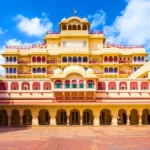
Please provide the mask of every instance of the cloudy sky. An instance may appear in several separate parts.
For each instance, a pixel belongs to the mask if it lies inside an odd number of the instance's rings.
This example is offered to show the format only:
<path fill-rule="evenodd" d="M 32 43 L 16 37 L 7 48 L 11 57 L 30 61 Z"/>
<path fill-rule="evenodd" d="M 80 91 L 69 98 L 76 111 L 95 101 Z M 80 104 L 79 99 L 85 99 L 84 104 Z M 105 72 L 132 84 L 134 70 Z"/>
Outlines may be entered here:
<path fill-rule="evenodd" d="M 45 32 L 49 30 L 59 31 L 58 21 L 59 23 L 63 17 L 67 18 L 74 15 L 73 10 L 76 9 L 77 11 L 77 16 L 82 17 L 80 18 L 86 17 L 91 23 L 91 30 L 103 30 L 108 42 L 119 44 L 128 45 L 144 45 L 148 53 L 150 50 L 150 0 L 62 0 L 11 0 L 6 0 L 1 2 L 0 3 L 0 53 L 3 52 L 6 45 L 29 45 L 35 43 L 43 42 L 42 39 L 45 35 Z M 3 63 L 3 59 L 4 58 L 0 57 L 0 63 Z M 2 68 L 0 68 L 0 73 L 3 74 L 4 72 Z M 150 59 L 150 57 L 147 58 Z"/>

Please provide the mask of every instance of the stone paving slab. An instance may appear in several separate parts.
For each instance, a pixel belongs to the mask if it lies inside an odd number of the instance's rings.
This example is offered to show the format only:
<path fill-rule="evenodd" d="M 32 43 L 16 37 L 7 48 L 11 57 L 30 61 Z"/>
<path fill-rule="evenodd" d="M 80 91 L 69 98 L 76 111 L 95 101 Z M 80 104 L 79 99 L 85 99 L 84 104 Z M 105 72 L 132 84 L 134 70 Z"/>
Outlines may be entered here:
<path fill-rule="evenodd" d="M 15 128 L 0 128 L 0 150 L 150 150 L 150 126 L 140 126 L 142 127 L 134 126 L 123 126 L 119 127 L 107 126 L 94 127 L 88 126 L 81 127 L 75 126 L 71 126 L 69 127 L 41 127 L 25 128 L 21 127 Z"/>

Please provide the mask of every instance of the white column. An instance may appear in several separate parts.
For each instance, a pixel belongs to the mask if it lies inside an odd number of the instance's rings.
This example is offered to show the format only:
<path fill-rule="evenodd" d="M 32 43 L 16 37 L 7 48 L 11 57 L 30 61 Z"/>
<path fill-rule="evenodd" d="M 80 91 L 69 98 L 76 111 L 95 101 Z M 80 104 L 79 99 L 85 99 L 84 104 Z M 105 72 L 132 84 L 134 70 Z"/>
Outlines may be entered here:
<path fill-rule="evenodd" d="M 38 113 L 34 112 L 32 114 L 32 126 L 39 126 L 38 119 Z"/>
<path fill-rule="evenodd" d="M 118 125 L 118 113 L 116 112 L 112 114 L 112 121 L 111 125 L 116 126 Z"/>
<path fill-rule="evenodd" d="M 56 116 L 55 112 L 52 112 L 50 115 L 50 126 L 56 126 Z"/>
<path fill-rule="evenodd" d="M 99 120 L 100 116 L 100 114 L 97 110 L 95 113 L 94 111 L 94 120 L 93 125 L 96 126 L 100 126 L 100 118 Z"/>
<path fill-rule="evenodd" d="M 142 115 L 137 116 L 139 117 L 138 121 L 138 125 L 142 125 Z"/>

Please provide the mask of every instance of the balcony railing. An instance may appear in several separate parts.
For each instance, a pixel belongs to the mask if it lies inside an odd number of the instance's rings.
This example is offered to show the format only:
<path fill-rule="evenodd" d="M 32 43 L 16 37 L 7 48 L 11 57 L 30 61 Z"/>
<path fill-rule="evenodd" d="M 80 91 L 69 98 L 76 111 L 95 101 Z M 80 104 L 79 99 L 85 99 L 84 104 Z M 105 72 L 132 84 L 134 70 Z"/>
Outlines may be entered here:
<path fill-rule="evenodd" d="M 32 62 L 29 60 L 18 60 L 18 64 L 27 64 Z"/>
<path fill-rule="evenodd" d="M 31 74 L 31 72 L 23 71 L 18 71 L 18 74 Z"/>
<path fill-rule="evenodd" d="M 60 34 L 60 32 L 58 31 L 47 31 L 46 34 Z"/>
<path fill-rule="evenodd" d="M 48 71 L 47 74 L 54 74 L 54 71 Z"/>
<path fill-rule="evenodd" d="M 119 74 L 131 74 L 133 72 L 129 70 L 125 70 L 127 71 L 119 71 Z"/>
<path fill-rule="evenodd" d="M 103 63 L 103 61 L 89 61 L 90 64 L 99 64 Z"/>
<path fill-rule="evenodd" d="M 89 34 L 103 34 L 103 31 L 90 31 Z"/>
<path fill-rule="evenodd" d="M 47 60 L 47 63 L 50 64 L 57 64 L 62 62 L 59 60 L 54 61 L 56 60 Z"/>
<path fill-rule="evenodd" d="M 132 63 L 132 61 L 128 60 L 119 60 L 119 63 Z"/>

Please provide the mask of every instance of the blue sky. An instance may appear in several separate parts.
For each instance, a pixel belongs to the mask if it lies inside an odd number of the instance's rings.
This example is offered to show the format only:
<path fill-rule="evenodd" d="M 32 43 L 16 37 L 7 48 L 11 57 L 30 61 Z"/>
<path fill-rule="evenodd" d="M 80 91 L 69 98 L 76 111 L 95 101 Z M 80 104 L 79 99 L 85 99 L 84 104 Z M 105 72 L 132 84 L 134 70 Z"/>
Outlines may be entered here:
<path fill-rule="evenodd" d="M 91 30 L 103 30 L 108 42 L 119 44 L 128 45 L 145 45 L 147 52 L 149 52 L 150 44 L 150 0 L 75 0 L 77 1 L 71 0 L 11 0 L 5 0 L 0 3 L 0 53 L 2 53 L 5 45 L 28 45 L 39 42 L 42 42 L 42 38 L 44 37 L 47 30 L 59 30 L 58 23 L 61 19 L 65 17 L 67 18 L 74 15 L 73 10 L 76 9 L 77 11 L 77 16 L 83 18 L 87 18 L 91 23 Z M 3 63 L 3 59 L 0 57 L 0 62 Z"/>

